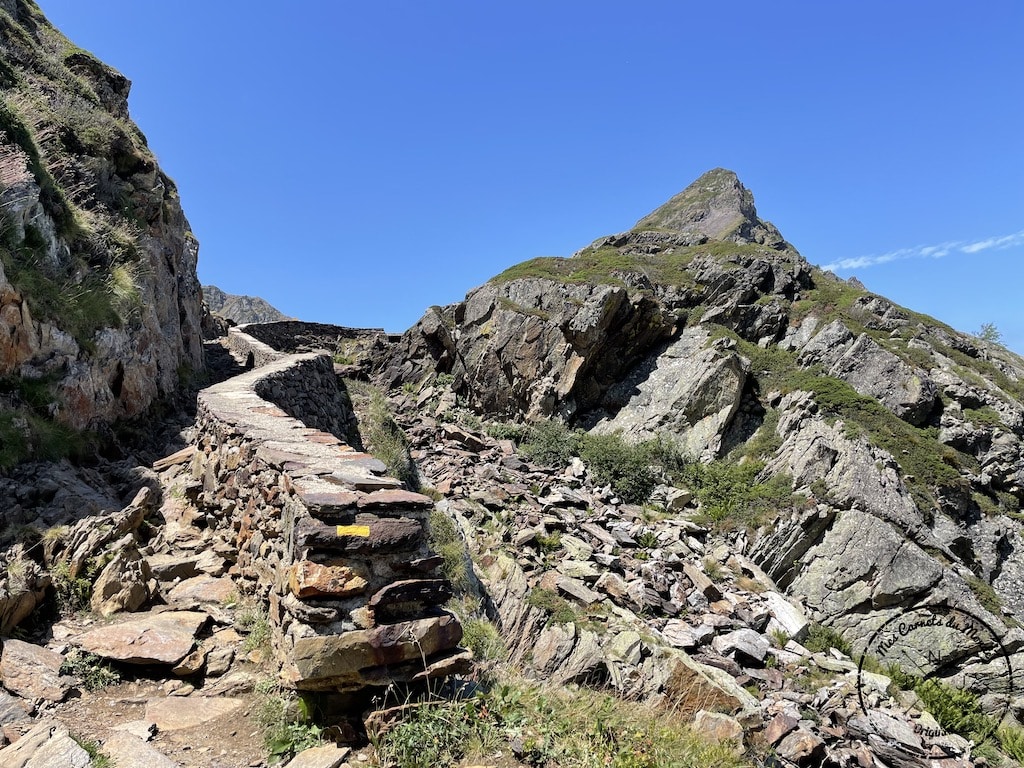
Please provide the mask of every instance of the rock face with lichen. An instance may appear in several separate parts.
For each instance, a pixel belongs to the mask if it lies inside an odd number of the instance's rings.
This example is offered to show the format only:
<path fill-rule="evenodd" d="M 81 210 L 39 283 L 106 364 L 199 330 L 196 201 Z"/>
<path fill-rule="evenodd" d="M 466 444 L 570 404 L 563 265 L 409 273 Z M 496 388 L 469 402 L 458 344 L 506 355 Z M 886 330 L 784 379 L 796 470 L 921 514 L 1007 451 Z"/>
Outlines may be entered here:
<path fill-rule="evenodd" d="M 956 331 L 937 320 L 912 312 L 809 264 L 754 208 L 753 197 L 730 171 L 716 168 L 626 232 L 602 238 L 568 258 L 535 259 L 508 269 L 452 307 L 432 308 L 377 364 L 384 383 L 411 388 L 450 383 L 454 403 L 486 419 L 533 422 L 553 418 L 595 434 L 619 434 L 628 442 L 663 439 L 709 470 L 691 475 L 694 514 L 710 521 L 818 620 L 859 643 L 897 613 L 926 604 L 957 605 L 1000 627 L 1004 617 L 1024 617 L 1024 528 L 1020 511 L 1024 495 L 1024 360 L 1002 347 Z M 747 491 L 772 485 L 786 489 L 769 508 Z M 749 472 L 746 488 L 721 486 L 728 468 Z"/>
<path fill-rule="evenodd" d="M 53 421 L 74 429 L 90 428 L 141 413 L 157 398 L 177 390 L 183 373 L 203 366 L 200 332 L 201 294 L 195 271 L 198 245 L 182 212 L 174 183 L 160 170 L 141 133 L 128 116 L 129 80 L 65 39 L 28 0 L 0 1 L 0 376 L 5 381 L 2 408 L 4 434 L 19 456 L 47 453 L 42 423 Z"/>

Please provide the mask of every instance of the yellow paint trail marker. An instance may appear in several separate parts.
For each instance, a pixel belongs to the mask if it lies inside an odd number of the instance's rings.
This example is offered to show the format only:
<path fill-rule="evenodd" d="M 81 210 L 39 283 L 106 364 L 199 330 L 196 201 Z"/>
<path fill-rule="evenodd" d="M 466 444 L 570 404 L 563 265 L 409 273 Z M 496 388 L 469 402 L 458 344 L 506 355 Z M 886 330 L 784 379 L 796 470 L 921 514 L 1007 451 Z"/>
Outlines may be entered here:
<path fill-rule="evenodd" d="M 363 525 L 340 525 L 336 527 L 337 536 L 350 536 L 369 537 L 370 533 L 370 529 L 369 526 Z"/>

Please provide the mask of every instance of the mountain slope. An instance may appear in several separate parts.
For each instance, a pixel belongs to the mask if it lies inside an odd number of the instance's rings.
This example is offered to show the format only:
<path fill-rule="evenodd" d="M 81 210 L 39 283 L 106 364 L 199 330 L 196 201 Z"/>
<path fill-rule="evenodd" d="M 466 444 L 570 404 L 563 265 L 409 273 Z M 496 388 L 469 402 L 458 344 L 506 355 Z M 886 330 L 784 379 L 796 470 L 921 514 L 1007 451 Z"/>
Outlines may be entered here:
<path fill-rule="evenodd" d="M 195 274 L 198 245 L 181 210 L 175 185 L 160 169 L 127 111 L 128 79 L 65 39 L 29 0 L 4 0 L 0 5 L 0 261 L 0 377 L 4 377 L 3 419 L 4 463 L 34 453 L 44 453 L 40 433 L 51 419 L 77 430 L 140 414 L 154 399 L 177 389 L 183 372 L 202 367 L 200 290 Z"/>
<path fill-rule="evenodd" d="M 240 295 L 227 294 L 216 286 L 208 285 L 202 287 L 204 300 L 210 311 L 229 319 L 239 324 L 277 322 L 291 319 L 262 298 Z"/>
<path fill-rule="evenodd" d="M 969 611 L 1005 632 L 1024 616 L 1024 541 L 1020 509 L 1024 494 L 1024 360 L 997 345 L 971 337 L 811 266 L 770 224 L 757 218 L 752 197 L 731 172 L 715 169 L 626 232 L 599 239 L 570 258 L 537 259 L 512 267 L 453 306 L 430 309 L 380 364 L 382 382 L 409 387 L 450 380 L 458 402 L 489 420 L 538 421 L 552 417 L 597 434 L 620 433 L 627 441 L 668 440 L 699 464 L 687 475 L 697 514 L 717 527 L 730 545 L 749 555 L 819 622 L 834 627 L 862 649 L 875 630 L 904 611 L 944 603 Z M 769 483 L 787 489 L 768 511 L 748 490 Z M 965 668 L 983 678 L 983 654 Z"/>

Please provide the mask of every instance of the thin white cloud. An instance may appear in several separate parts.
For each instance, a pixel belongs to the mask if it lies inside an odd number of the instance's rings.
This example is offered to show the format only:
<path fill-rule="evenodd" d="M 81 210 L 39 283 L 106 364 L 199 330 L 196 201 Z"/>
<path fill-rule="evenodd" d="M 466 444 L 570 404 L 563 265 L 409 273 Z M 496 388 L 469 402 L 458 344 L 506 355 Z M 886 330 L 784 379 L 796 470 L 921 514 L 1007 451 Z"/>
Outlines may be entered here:
<path fill-rule="evenodd" d="M 939 244 L 900 249 L 883 254 L 841 259 L 823 266 L 822 268 L 830 271 L 861 269 L 900 260 L 924 258 L 940 258 L 957 254 L 974 254 L 989 250 L 999 250 L 1024 244 L 1024 230 L 1016 233 L 999 237 L 993 237 L 974 242 L 955 241 Z"/>

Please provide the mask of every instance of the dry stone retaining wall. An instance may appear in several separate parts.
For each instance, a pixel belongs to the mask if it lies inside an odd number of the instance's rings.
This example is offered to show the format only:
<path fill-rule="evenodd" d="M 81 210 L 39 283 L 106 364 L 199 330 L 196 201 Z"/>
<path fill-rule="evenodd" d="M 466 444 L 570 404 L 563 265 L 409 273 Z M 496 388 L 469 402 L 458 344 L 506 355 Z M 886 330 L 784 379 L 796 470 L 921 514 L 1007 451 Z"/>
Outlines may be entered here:
<path fill-rule="evenodd" d="M 425 526 L 433 502 L 428 497 L 405 490 L 380 461 L 347 445 L 337 436 L 348 417 L 341 406 L 331 361 L 325 354 L 284 355 L 262 367 L 206 389 L 198 396 L 197 449 L 192 466 L 199 506 L 220 525 L 235 527 L 238 552 L 236 570 L 243 589 L 268 601 L 273 650 L 284 680 L 300 690 L 347 691 L 465 670 L 471 655 L 457 647 L 463 632 L 456 618 L 439 607 L 451 596 L 450 585 L 435 573 L 442 560 L 428 551 Z"/>
<path fill-rule="evenodd" d="M 336 351 L 345 349 L 351 345 L 366 346 L 378 343 L 384 343 L 393 338 L 380 329 L 352 328 L 327 324 L 291 320 L 240 326 L 241 332 L 254 338 L 267 347 L 286 353 L 293 353 L 320 350 Z"/>

